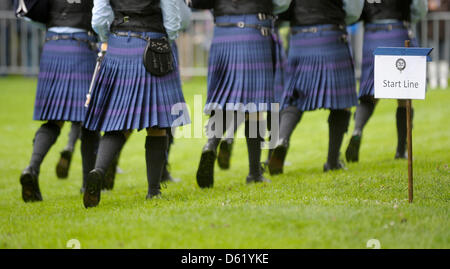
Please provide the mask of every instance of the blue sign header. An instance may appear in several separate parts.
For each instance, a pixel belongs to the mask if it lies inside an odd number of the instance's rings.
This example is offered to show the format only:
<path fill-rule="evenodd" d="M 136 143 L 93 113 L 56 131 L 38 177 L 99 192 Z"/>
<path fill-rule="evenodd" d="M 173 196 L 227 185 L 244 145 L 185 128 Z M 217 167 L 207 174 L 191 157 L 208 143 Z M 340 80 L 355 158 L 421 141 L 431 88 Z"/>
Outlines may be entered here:
<path fill-rule="evenodd" d="M 421 48 L 413 47 L 415 48 L 397 47 L 380 47 L 376 48 L 373 54 L 376 55 L 383 55 L 404 56 L 427 56 L 427 61 L 431 61 L 431 57 L 429 56 L 433 48 Z"/>

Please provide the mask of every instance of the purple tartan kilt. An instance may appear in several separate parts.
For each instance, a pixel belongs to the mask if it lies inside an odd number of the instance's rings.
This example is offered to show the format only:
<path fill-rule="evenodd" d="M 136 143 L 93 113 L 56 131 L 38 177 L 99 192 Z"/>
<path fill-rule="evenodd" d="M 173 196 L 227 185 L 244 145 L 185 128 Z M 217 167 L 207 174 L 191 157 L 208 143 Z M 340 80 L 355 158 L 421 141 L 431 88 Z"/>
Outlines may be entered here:
<path fill-rule="evenodd" d="M 40 71 L 38 77 L 38 81 L 35 102 L 33 120 L 50 120 L 80 122 L 84 120 L 85 114 L 85 109 L 84 105 L 95 66 L 97 52 L 90 49 L 89 45 L 85 42 L 80 42 L 73 40 L 52 40 L 45 43 L 40 61 Z M 81 39 L 88 40 L 95 42 L 96 38 L 85 33 L 76 33 L 71 36 Z M 45 37 L 51 37 L 59 34 L 52 32 L 48 32 Z"/>
<path fill-rule="evenodd" d="M 276 47 L 275 54 L 276 52 L 276 67 L 274 79 L 274 99 L 276 103 L 281 103 L 284 91 L 284 86 L 286 77 L 287 61 L 287 57 L 286 52 L 283 45 L 283 42 L 278 31 L 275 37 Z"/>
<path fill-rule="evenodd" d="M 369 31 L 372 27 L 388 26 L 385 24 L 367 24 L 365 27 L 366 30 L 364 36 L 363 52 L 361 82 L 360 83 L 359 98 L 363 98 L 369 96 L 374 96 L 374 57 L 373 52 L 378 47 L 404 47 L 405 40 L 410 39 L 407 28 L 397 28 L 390 30 Z M 411 47 L 417 47 L 417 41 L 412 37 Z M 403 25 L 402 22 L 391 24 L 397 27 Z"/>
<path fill-rule="evenodd" d="M 117 131 L 150 128 L 167 128 L 180 126 L 190 123 L 182 90 L 176 54 L 173 50 L 176 67 L 176 71 L 162 77 L 154 76 L 147 72 L 143 64 L 143 57 L 146 41 L 133 37 L 121 37 L 111 34 L 108 43 L 108 49 L 100 69 L 87 111 L 84 126 L 88 129 L 102 131 Z M 148 32 L 143 34 L 158 39 L 163 34 Z M 172 114 L 173 107 L 177 113 Z"/>
<path fill-rule="evenodd" d="M 341 31 L 319 31 L 315 33 L 298 33 L 291 36 L 288 57 L 285 90 L 283 97 L 282 108 L 289 106 L 295 106 L 302 111 L 309 111 L 322 108 L 327 109 L 344 109 L 357 105 L 356 84 L 353 61 L 347 42 L 344 41 L 345 33 Z M 317 28 L 326 27 L 328 25 L 321 25 Z M 293 29 L 300 29 L 303 27 L 297 27 Z"/>
<path fill-rule="evenodd" d="M 279 73 L 281 64 L 276 64 L 281 58 L 280 54 L 282 49 L 280 42 L 275 42 L 276 35 L 263 36 L 260 30 L 252 28 L 224 27 L 216 26 L 209 57 L 207 100 L 204 111 L 208 114 L 212 111 L 218 109 L 230 110 L 245 112 L 270 111 L 272 103 L 276 102 L 275 90 L 275 83 L 282 84 L 282 77 Z M 242 15 L 238 16 L 222 16 L 216 18 L 216 23 L 223 23 L 243 21 L 247 24 L 258 24 L 270 27 L 270 21 L 259 21 L 256 15 Z"/>

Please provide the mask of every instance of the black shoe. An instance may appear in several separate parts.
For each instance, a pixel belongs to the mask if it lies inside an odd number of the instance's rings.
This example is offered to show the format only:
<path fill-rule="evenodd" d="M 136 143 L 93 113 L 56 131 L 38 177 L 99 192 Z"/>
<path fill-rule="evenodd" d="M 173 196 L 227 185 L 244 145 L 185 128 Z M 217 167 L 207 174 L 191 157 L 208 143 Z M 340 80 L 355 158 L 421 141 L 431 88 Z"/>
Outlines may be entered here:
<path fill-rule="evenodd" d="M 323 171 L 325 172 L 337 170 L 347 170 L 344 163 L 342 161 L 338 161 L 337 164 L 333 165 L 329 164 L 328 162 L 324 164 L 324 166 Z"/>
<path fill-rule="evenodd" d="M 148 200 L 150 200 L 156 198 L 161 198 L 161 193 L 158 189 L 158 191 L 151 191 L 149 190 L 147 195 L 146 198 Z"/>
<path fill-rule="evenodd" d="M 56 174 L 59 179 L 66 179 L 68 176 L 70 166 L 73 153 L 72 151 L 67 150 L 63 150 L 60 154 L 60 158 L 57 164 L 56 169 Z"/>
<path fill-rule="evenodd" d="M 219 150 L 217 158 L 218 164 L 221 169 L 226 170 L 230 168 L 230 162 L 231 154 L 233 146 L 233 140 L 231 140 L 231 142 L 225 139 L 226 140 L 222 140 L 219 146 Z"/>
<path fill-rule="evenodd" d="M 86 182 L 86 186 L 83 198 L 83 203 L 86 208 L 95 207 L 99 204 L 101 196 L 101 191 L 103 178 L 104 176 L 103 172 L 99 169 L 93 169 L 88 175 Z"/>
<path fill-rule="evenodd" d="M 397 151 L 395 157 L 395 159 L 408 159 L 408 156 L 407 151 L 403 151 L 403 154 L 401 151 Z"/>
<path fill-rule="evenodd" d="M 263 176 L 263 175 L 256 176 L 250 175 L 248 175 L 246 179 L 247 184 L 256 183 L 271 183 L 271 181 Z"/>
<path fill-rule="evenodd" d="M 273 151 L 272 155 L 268 163 L 269 174 L 273 175 L 282 174 L 283 172 L 283 168 L 285 159 L 289 145 L 288 141 L 284 139 L 281 139 Z"/>
<path fill-rule="evenodd" d="M 113 161 L 106 172 L 102 183 L 102 190 L 113 190 L 115 181 L 116 171 L 116 170 L 118 163 L 119 156 L 118 156 L 114 158 Z"/>
<path fill-rule="evenodd" d="M 345 154 L 347 162 L 358 162 L 359 160 L 359 152 L 361 141 L 361 136 L 359 135 L 353 135 L 350 141 Z"/>
<path fill-rule="evenodd" d="M 213 147 L 212 149 L 210 144 L 206 144 L 202 152 L 201 158 L 197 172 L 196 177 L 199 187 L 204 188 L 212 188 L 214 184 L 214 166 L 216 158 L 216 151 Z"/>
<path fill-rule="evenodd" d="M 38 176 L 36 172 L 30 167 L 26 167 L 28 168 L 25 168 L 20 177 L 20 182 L 22 186 L 22 197 L 25 203 L 26 202 L 33 202 L 42 201 L 43 199 L 40 190 L 38 180 Z"/>

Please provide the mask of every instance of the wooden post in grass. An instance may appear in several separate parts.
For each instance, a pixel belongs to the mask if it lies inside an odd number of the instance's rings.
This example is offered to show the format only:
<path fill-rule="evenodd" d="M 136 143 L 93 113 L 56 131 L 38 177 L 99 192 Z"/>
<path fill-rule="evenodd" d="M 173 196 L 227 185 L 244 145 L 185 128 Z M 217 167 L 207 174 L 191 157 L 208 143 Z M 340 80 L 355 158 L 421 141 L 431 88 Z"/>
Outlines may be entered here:
<path fill-rule="evenodd" d="M 407 122 L 407 140 L 408 162 L 408 197 L 409 203 L 413 203 L 413 161 L 412 140 L 412 119 L 411 115 L 412 101 L 411 99 L 407 99 L 406 102 L 406 106 L 407 114 L 406 112 Z M 410 40 L 405 40 L 405 47 L 410 47 Z"/>
<path fill-rule="evenodd" d="M 421 100 L 425 100 L 426 90 L 426 63 L 431 60 L 430 55 L 432 48 L 409 48 L 410 44 L 410 40 L 406 40 L 403 47 L 379 47 L 375 49 L 374 54 L 375 58 L 374 69 L 374 97 L 377 99 L 389 99 L 406 100 L 407 141 L 408 161 L 408 193 L 409 203 L 413 203 L 413 172 L 412 131 L 412 100 L 416 99 Z"/>

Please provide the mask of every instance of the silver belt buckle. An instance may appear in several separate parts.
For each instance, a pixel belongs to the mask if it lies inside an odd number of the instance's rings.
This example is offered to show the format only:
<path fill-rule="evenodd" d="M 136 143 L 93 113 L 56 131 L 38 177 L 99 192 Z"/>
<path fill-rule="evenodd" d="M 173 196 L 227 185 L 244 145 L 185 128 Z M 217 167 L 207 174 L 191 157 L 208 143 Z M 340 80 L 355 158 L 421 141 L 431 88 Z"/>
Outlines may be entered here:
<path fill-rule="evenodd" d="M 260 21 L 264 20 L 268 19 L 267 18 L 266 14 L 262 13 L 258 13 L 258 18 Z"/>
<path fill-rule="evenodd" d="M 245 26 L 245 23 L 241 21 L 242 22 L 238 22 L 237 25 L 237 27 L 242 28 L 246 27 Z"/>
<path fill-rule="evenodd" d="M 264 36 L 268 36 L 270 31 L 269 30 L 267 27 L 262 27 L 261 30 L 261 34 Z"/>
<path fill-rule="evenodd" d="M 314 27 L 310 28 L 312 33 L 317 33 L 318 29 L 317 27 Z"/>
<path fill-rule="evenodd" d="M 406 28 L 410 28 L 411 24 L 409 22 L 405 21 L 403 21 L 403 26 Z"/>

